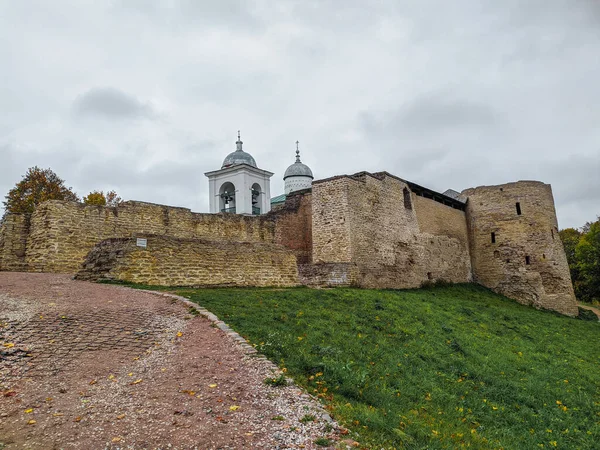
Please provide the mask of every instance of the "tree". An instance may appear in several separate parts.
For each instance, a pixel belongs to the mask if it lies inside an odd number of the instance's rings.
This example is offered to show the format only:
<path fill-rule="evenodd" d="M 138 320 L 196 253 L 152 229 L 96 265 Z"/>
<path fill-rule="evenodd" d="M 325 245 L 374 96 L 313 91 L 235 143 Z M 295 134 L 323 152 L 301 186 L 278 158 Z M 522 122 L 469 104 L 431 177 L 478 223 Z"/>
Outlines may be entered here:
<path fill-rule="evenodd" d="M 101 191 L 92 191 L 85 197 L 83 199 L 84 204 L 88 205 L 107 206 L 118 206 L 122 201 L 122 200 L 115 191 L 110 191 L 105 194 Z"/>
<path fill-rule="evenodd" d="M 55 173 L 50 168 L 46 169 L 41 169 L 36 166 L 29 169 L 20 182 L 7 194 L 3 203 L 5 207 L 5 213 L 23 214 L 30 216 L 38 204 L 48 200 L 80 201 L 78 197 L 71 188 L 64 185 L 64 181 Z"/>
<path fill-rule="evenodd" d="M 582 300 L 590 302 L 595 301 L 600 301 L 600 220 L 589 225 L 589 231 L 582 236 L 575 250 L 575 254 L 578 261 L 579 274 L 581 282 L 580 296 Z"/>

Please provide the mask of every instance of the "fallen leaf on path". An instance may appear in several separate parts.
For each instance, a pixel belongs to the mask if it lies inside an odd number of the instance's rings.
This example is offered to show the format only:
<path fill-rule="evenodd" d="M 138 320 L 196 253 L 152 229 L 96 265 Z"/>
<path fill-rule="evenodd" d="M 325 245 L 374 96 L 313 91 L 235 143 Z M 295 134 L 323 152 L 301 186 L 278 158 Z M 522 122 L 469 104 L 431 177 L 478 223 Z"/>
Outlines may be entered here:
<path fill-rule="evenodd" d="M 217 384 L 209 384 L 209 387 L 212 388 L 216 388 L 217 386 Z"/>
<path fill-rule="evenodd" d="M 79 416 L 75 418 L 72 420 L 75 422 L 80 422 L 82 418 Z"/>
<path fill-rule="evenodd" d="M 142 379 L 138 379 L 136 380 L 129 384 L 133 385 L 141 383 L 143 381 Z"/>
<path fill-rule="evenodd" d="M 29 425 L 31 425 L 36 424 L 36 420 L 32 420 L 34 419 L 30 420 L 26 423 Z"/>
<path fill-rule="evenodd" d="M 228 408 L 232 411 L 235 411 L 239 409 L 241 407 L 237 405 L 233 405 Z"/>
<path fill-rule="evenodd" d="M 2 345 L 6 348 L 10 348 L 14 347 L 15 344 L 13 343 L 5 343 Z"/>
<path fill-rule="evenodd" d="M 176 336 L 178 337 L 182 337 L 182 332 L 180 331 L 178 332 L 177 332 Z"/>
<path fill-rule="evenodd" d="M 33 408 L 28 408 L 30 409 L 26 409 L 24 412 L 27 414 L 31 413 L 32 411 L 33 413 Z"/>
<path fill-rule="evenodd" d="M 89 383 L 89 385 L 93 385 L 97 383 L 97 380 L 93 379 L 95 380 L 91 380 Z"/>
<path fill-rule="evenodd" d="M 126 415 L 125 414 L 121 414 L 116 417 L 118 420 L 124 419 L 122 418 L 125 418 Z"/>
<path fill-rule="evenodd" d="M 119 437 L 114 437 L 112 440 L 113 443 L 116 443 L 121 441 L 121 438 Z"/>

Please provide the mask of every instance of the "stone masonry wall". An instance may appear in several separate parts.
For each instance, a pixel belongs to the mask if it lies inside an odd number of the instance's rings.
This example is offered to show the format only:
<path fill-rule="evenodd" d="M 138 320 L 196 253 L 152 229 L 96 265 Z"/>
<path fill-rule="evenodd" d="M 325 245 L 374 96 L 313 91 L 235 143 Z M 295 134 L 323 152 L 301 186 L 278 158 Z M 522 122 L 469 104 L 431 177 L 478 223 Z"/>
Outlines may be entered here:
<path fill-rule="evenodd" d="M 96 281 L 104 279 L 165 286 L 270 286 L 285 287 L 298 285 L 298 276 L 296 258 L 292 252 L 277 244 L 254 242 L 213 241 L 202 239 L 189 239 L 143 234 L 138 234 L 128 238 L 115 238 L 102 241 L 90 251 L 81 270 L 76 274 L 77 279 Z M 147 248 L 136 246 L 137 238 L 147 239 Z"/>
<path fill-rule="evenodd" d="M 316 287 L 348 287 L 357 285 L 358 273 L 358 267 L 352 263 L 323 263 L 319 264 L 302 264 L 298 266 L 299 278 L 300 283 L 307 286 Z"/>
<path fill-rule="evenodd" d="M 465 212 L 458 209 L 452 208 L 428 198 L 412 194 L 412 199 L 417 217 L 419 228 L 422 233 L 427 233 L 438 236 L 447 236 L 455 238 L 464 246 L 468 246 L 468 232 L 466 216 Z"/>
<path fill-rule="evenodd" d="M 404 202 L 404 189 L 409 187 L 396 177 L 385 175 L 375 177 L 364 173 L 350 177 L 346 176 L 315 182 L 313 186 L 313 260 L 325 263 L 354 262 L 358 269 L 357 282 L 359 286 L 373 288 L 404 288 L 419 287 L 424 281 L 441 279 L 451 282 L 466 282 L 471 280 L 471 269 L 468 248 L 465 242 L 451 236 L 440 234 L 423 233 L 419 228 L 416 209 L 419 205 L 414 202 L 407 208 Z M 318 243 L 327 244 L 326 251 L 317 247 Z M 332 225 L 338 233 L 331 232 Z"/>
<path fill-rule="evenodd" d="M 86 255 L 96 243 L 107 238 L 120 237 L 129 237 L 134 233 L 144 233 L 161 234 L 182 238 L 201 238 L 205 239 L 258 242 L 273 242 L 275 229 L 274 222 L 265 216 L 246 216 L 231 214 L 206 214 L 192 213 L 189 209 L 172 207 L 140 202 L 125 202 L 118 207 L 107 207 L 87 206 L 78 203 L 58 201 L 49 201 L 37 206 L 31 220 L 31 227 L 26 254 L 27 270 L 42 272 L 73 273 L 78 270 Z"/>
<path fill-rule="evenodd" d="M 7 271 L 22 271 L 26 270 L 26 263 L 25 259 L 26 249 L 29 227 L 25 216 L 20 214 L 7 214 L 0 228 L 0 270 Z"/>
<path fill-rule="evenodd" d="M 312 198 L 311 189 L 299 191 L 288 194 L 285 203 L 277 209 L 273 210 L 268 214 L 275 222 L 275 236 L 274 241 L 293 251 L 297 258 L 299 264 L 309 264 L 312 260 Z"/>
<path fill-rule="evenodd" d="M 550 185 L 535 181 L 521 181 L 497 186 L 484 186 L 465 190 L 462 194 L 468 197 L 467 212 L 474 280 L 521 303 L 557 311 L 572 316 L 578 313 L 565 253 L 559 236 L 553 197 Z M 516 211 L 518 202 L 521 214 Z M 493 232 L 495 242 L 491 242 Z"/>
<path fill-rule="evenodd" d="M 353 181 L 346 176 L 342 176 L 313 182 L 312 189 L 312 232 L 313 246 L 312 255 L 314 263 L 331 262 L 352 262 L 352 255 L 349 218 L 351 213 L 348 201 L 348 190 Z"/>

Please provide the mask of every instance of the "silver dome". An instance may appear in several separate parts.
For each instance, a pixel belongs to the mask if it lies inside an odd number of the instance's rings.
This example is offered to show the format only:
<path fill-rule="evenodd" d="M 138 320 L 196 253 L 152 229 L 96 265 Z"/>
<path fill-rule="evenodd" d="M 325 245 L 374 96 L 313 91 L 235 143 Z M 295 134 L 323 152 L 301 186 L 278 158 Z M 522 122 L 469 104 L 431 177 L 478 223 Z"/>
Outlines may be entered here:
<path fill-rule="evenodd" d="M 297 146 L 296 155 L 296 159 L 295 163 L 289 166 L 286 170 L 283 178 L 284 180 L 289 177 L 296 176 L 300 176 L 309 177 L 312 179 L 314 179 L 311 169 L 300 161 L 299 150 Z M 298 142 L 296 142 L 296 143 L 298 147 Z"/>
<path fill-rule="evenodd" d="M 314 178 L 311 169 L 306 165 L 300 162 L 296 162 L 289 166 L 285 172 L 283 178 L 284 180 L 289 177 L 296 176 L 302 176 L 309 177 L 312 179 Z"/>
<path fill-rule="evenodd" d="M 258 167 L 254 159 L 250 154 L 243 151 L 236 151 L 231 153 L 224 159 L 222 168 L 232 167 L 231 166 L 243 164 L 247 164 L 254 167 Z"/>
<path fill-rule="evenodd" d="M 254 159 L 250 154 L 243 151 L 242 146 L 243 143 L 240 138 L 238 133 L 238 140 L 236 143 L 237 150 L 233 152 L 228 155 L 224 160 L 222 165 L 222 169 L 237 165 L 244 164 L 249 165 L 253 167 L 258 167 Z"/>

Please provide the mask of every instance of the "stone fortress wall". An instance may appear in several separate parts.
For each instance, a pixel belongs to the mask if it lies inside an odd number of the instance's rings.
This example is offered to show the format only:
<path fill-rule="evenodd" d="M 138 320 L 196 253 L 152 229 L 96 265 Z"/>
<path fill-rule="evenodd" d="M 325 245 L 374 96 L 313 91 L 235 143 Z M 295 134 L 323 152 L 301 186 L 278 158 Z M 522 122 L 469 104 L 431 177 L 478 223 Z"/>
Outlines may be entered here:
<path fill-rule="evenodd" d="M 87 255 L 82 268 L 75 278 L 90 281 L 108 280 L 169 286 L 267 286 L 286 287 L 298 285 L 298 273 L 295 255 L 283 247 L 272 243 L 256 242 L 215 241 L 203 239 L 177 238 L 163 235 L 135 234 L 131 237 L 106 239 L 97 244 Z M 146 240 L 146 247 L 137 246 L 138 238 Z"/>
<path fill-rule="evenodd" d="M 18 215 L 8 215 L 0 230 L 0 270 L 20 270 L 73 273 L 80 271 L 78 277 L 93 279 L 106 278 L 157 284 L 265 286 L 288 286 L 296 284 L 315 286 L 356 286 L 370 288 L 412 288 L 437 279 L 455 283 L 475 281 L 522 303 L 576 315 L 577 309 L 565 256 L 559 236 L 550 186 L 537 182 L 519 182 L 464 190 L 460 201 L 435 192 L 387 173 L 362 173 L 314 181 L 312 189 L 292 193 L 286 199 L 285 205 L 265 215 L 199 214 L 186 209 L 140 202 L 126 202 L 116 208 L 89 206 L 69 202 L 51 201 L 39 206 L 29 221 Z M 148 248 L 137 248 L 133 236 L 148 235 Z M 517 201 L 521 209 L 520 216 L 516 210 Z"/>
<path fill-rule="evenodd" d="M 105 239 L 119 237 L 129 237 L 134 233 L 147 233 L 165 235 L 180 238 L 199 238 L 217 240 L 261 242 L 274 242 L 275 230 L 275 223 L 264 216 L 247 216 L 228 214 L 205 214 L 193 213 L 188 209 L 132 201 L 123 203 L 117 207 L 107 207 L 89 206 L 73 202 L 49 201 L 40 205 L 32 215 L 24 263 L 29 271 L 40 272 L 74 273 L 79 269 L 85 257 L 95 244 Z"/>
<path fill-rule="evenodd" d="M 23 271 L 27 270 L 27 266 L 25 261 L 25 257 L 29 232 L 29 226 L 24 215 L 8 214 L 0 228 L 0 270 Z"/>
<path fill-rule="evenodd" d="M 386 173 L 378 174 L 361 173 L 353 176 L 345 176 L 314 182 L 313 187 L 313 260 L 325 263 L 355 263 L 358 269 L 357 285 L 370 288 L 409 288 L 418 287 L 427 281 L 444 280 L 455 283 L 471 281 L 471 268 L 464 212 L 445 205 L 439 205 L 448 210 L 449 232 L 443 232 L 441 227 L 432 226 L 428 233 L 421 230 L 419 221 L 434 213 L 438 207 L 435 201 L 418 197 L 411 191 L 405 182 Z"/>

